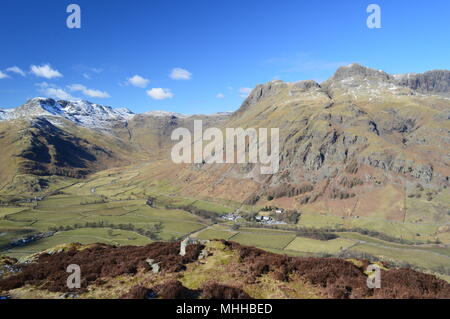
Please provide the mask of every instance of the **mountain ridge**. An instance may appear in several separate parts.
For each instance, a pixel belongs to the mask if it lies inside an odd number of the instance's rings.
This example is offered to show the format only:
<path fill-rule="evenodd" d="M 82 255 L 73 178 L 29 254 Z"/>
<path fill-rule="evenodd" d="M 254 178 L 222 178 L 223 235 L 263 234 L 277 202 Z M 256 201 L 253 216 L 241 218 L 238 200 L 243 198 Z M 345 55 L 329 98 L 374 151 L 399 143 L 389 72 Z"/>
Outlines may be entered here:
<path fill-rule="evenodd" d="M 177 113 L 155 112 L 134 115 L 127 120 L 118 114 L 119 120 L 104 121 L 106 129 L 101 135 L 89 136 L 90 145 L 95 145 L 96 138 L 107 142 L 101 146 L 113 156 L 122 150 L 118 145 L 127 145 L 134 153 L 122 152 L 122 157 L 130 159 L 139 156 L 139 161 L 160 161 L 158 178 L 164 177 L 186 194 L 208 197 L 218 197 L 250 204 L 267 205 L 269 197 L 278 206 L 345 215 L 349 209 L 369 216 L 373 210 L 379 210 L 382 203 L 374 202 L 372 196 L 377 192 L 386 192 L 392 207 L 383 208 L 386 218 L 396 220 L 405 219 L 405 196 L 439 197 L 445 187 L 449 187 L 450 163 L 447 150 L 450 146 L 449 125 L 449 99 L 442 95 L 420 93 L 397 83 L 402 78 L 356 64 L 338 68 L 332 77 L 320 84 L 310 80 L 294 82 L 273 81 L 256 86 L 237 111 L 229 114 L 183 116 Z M 280 172 L 269 176 L 261 175 L 259 164 L 233 164 L 171 165 L 170 153 L 173 142 L 170 137 L 174 129 L 181 127 L 192 129 L 194 120 L 203 120 L 203 128 L 216 127 L 224 131 L 228 127 L 255 128 L 271 128 L 276 127 L 280 129 Z M 432 208 L 434 218 L 444 220 L 445 204 L 441 201 Z M 425 187 L 430 195 L 420 195 L 414 186 L 418 183 Z M 120 165 L 120 161 L 108 159 L 102 167 L 110 168 L 111 164 Z M 246 188 L 237 188 L 233 186 L 244 181 L 248 184 Z M 69 130 L 74 137 L 79 133 L 73 127 Z M 438 87 L 441 92 L 444 84 L 436 84 L 430 88 Z M 361 203 L 369 203 L 365 213 Z M 187 185 L 181 176 L 189 176 Z M 68 122 L 59 125 L 65 130 Z M 91 127 L 87 127 L 83 134 L 87 134 Z"/>
<path fill-rule="evenodd" d="M 114 120 L 126 120 L 131 118 L 134 114 L 130 110 L 123 108 L 114 109 L 108 106 L 104 106 L 86 101 L 81 100 L 75 101 L 56 100 L 49 98 L 36 97 L 29 100 L 24 104 L 16 108 L 4 110 L 0 110 L 0 121 L 11 120 L 19 118 L 30 118 L 42 116 L 50 116 L 61 117 L 84 126 L 89 127 L 102 126 L 106 122 Z"/>

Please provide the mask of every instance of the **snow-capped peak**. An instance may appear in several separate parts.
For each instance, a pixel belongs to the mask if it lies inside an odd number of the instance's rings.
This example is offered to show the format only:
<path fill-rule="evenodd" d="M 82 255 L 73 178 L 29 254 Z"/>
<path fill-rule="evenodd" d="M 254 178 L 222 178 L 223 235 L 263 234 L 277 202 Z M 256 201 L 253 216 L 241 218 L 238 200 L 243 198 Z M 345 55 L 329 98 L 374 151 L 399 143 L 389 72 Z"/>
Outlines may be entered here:
<path fill-rule="evenodd" d="M 134 113 L 124 108 L 120 109 L 114 109 L 110 107 L 92 103 L 87 101 L 82 100 L 80 101 L 74 101 L 70 102 L 66 101 L 59 101 L 65 114 L 70 118 L 83 122 L 89 121 L 90 119 L 95 120 L 105 121 L 125 119 Z"/>
<path fill-rule="evenodd" d="M 0 110 L 0 120 L 9 120 L 19 118 L 31 118 L 40 116 L 61 117 L 83 126 L 100 128 L 112 121 L 124 121 L 134 116 L 132 112 L 126 108 L 114 109 L 108 106 L 104 106 L 81 100 L 77 101 L 55 101 L 54 99 L 38 97 L 29 100 L 23 105 L 14 109 Z"/>

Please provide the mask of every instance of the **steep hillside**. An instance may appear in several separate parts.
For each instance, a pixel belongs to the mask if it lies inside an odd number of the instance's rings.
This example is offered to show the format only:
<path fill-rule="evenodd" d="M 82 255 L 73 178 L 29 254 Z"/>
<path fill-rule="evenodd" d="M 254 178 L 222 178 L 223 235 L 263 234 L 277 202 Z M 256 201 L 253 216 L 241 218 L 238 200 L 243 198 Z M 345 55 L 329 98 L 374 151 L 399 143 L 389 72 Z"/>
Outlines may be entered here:
<path fill-rule="evenodd" d="M 398 84 L 405 86 L 425 94 L 429 93 L 441 94 L 448 97 L 450 90 L 450 71 L 446 70 L 435 70 L 433 71 L 429 71 L 422 74 L 414 74 L 396 75 L 394 76 Z"/>
<path fill-rule="evenodd" d="M 185 187 L 187 192 L 236 199 L 248 203 L 266 205 L 269 197 L 276 206 L 293 207 L 308 211 L 345 216 L 380 216 L 392 220 L 405 221 L 406 207 L 427 206 L 434 219 L 448 220 L 446 214 L 450 169 L 450 159 L 447 151 L 450 147 L 449 99 L 440 95 L 426 94 L 412 89 L 397 78 L 384 72 L 354 64 L 339 69 L 330 79 L 321 84 L 310 81 L 291 83 L 276 81 L 257 86 L 243 104 L 222 127 L 261 128 L 280 128 L 280 171 L 270 176 L 259 174 L 259 164 L 209 165 L 195 165 L 192 172 L 176 173 L 183 176 L 189 175 L 190 184 Z M 243 188 L 237 198 L 232 188 L 243 180 L 255 186 Z M 439 77 L 439 82 L 433 82 L 441 94 L 446 80 Z M 176 181 L 175 173 L 168 176 Z"/>
<path fill-rule="evenodd" d="M 110 135 L 77 126 L 63 119 L 64 125 L 57 126 L 44 117 L 39 117 L 31 120 L 21 119 L 0 123 L 1 138 L 0 143 L 3 150 L 2 156 L 3 160 L 0 170 L 2 177 L 2 194 L 14 194 L 39 192 L 45 190 L 49 185 L 49 177 L 54 176 L 73 178 L 82 178 L 93 172 L 115 166 L 132 162 L 129 154 L 136 148 Z"/>
<path fill-rule="evenodd" d="M 4 150 L 4 160 L 0 166 L 0 174 L 3 178 L 0 184 L 2 194 L 38 193 L 46 190 L 59 179 L 54 177 L 83 178 L 94 172 L 117 166 L 125 166 L 136 162 L 140 163 L 163 158 L 170 152 L 171 142 L 170 137 L 173 130 L 178 127 L 192 128 L 194 119 L 202 119 L 205 126 L 218 126 L 228 118 L 230 114 L 222 114 L 190 116 L 166 112 L 152 112 L 136 115 L 124 108 L 116 109 L 84 101 L 59 101 L 43 98 L 33 98 L 20 107 L 14 109 L 0 110 L 0 143 Z"/>
<path fill-rule="evenodd" d="M 116 132 L 125 140 L 129 140 L 133 145 L 137 145 L 143 150 L 153 159 L 157 158 L 159 159 L 170 160 L 169 156 L 173 143 L 171 139 L 171 134 L 175 129 L 180 127 L 189 129 L 192 133 L 193 129 L 193 124 L 195 120 L 202 120 L 204 128 L 213 127 L 219 127 L 223 125 L 231 115 L 224 113 L 209 115 L 198 115 L 188 116 L 180 114 L 165 112 L 150 112 L 141 114 L 135 116 L 126 123 L 126 130 L 116 128 Z"/>

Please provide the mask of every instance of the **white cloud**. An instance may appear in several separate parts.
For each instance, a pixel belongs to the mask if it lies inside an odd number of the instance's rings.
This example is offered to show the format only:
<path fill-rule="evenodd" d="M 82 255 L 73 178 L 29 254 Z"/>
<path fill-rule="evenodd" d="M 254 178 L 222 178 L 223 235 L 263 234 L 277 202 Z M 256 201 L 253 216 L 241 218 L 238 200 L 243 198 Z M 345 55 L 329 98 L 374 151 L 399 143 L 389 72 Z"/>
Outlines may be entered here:
<path fill-rule="evenodd" d="M 77 99 L 70 94 L 62 89 L 58 88 L 48 88 L 42 91 L 42 92 L 49 96 L 57 99 L 66 100 L 75 100 Z"/>
<path fill-rule="evenodd" d="M 63 77 L 63 76 L 58 70 L 52 69 L 52 67 L 48 64 L 40 66 L 32 65 L 31 68 L 31 73 L 39 77 L 50 79 L 54 78 Z"/>
<path fill-rule="evenodd" d="M 109 98 L 110 96 L 107 92 L 98 90 L 90 89 L 83 85 L 79 84 L 74 84 L 67 87 L 72 91 L 79 91 L 83 93 L 85 95 L 89 97 L 96 98 Z"/>
<path fill-rule="evenodd" d="M 240 95 L 240 97 L 244 98 L 249 97 L 247 96 L 251 93 L 252 89 L 250 88 L 243 87 L 239 89 Z"/>
<path fill-rule="evenodd" d="M 215 96 L 220 99 L 226 98 L 224 97 L 226 96 L 222 93 L 220 93 Z"/>
<path fill-rule="evenodd" d="M 76 72 L 80 74 L 86 79 L 90 80 L 94 78 L 94 75 L 102 73 L 104 70 L 101 68 L 97 68 L 88 66 L 81 64 L 79 64 L 72 67 L 72 69 L 76 71 Z"/>
<path fill-rule="evenodd" d="M 174 95 L 171 91 L 170 89 L 156 88 L 152 88 L 152 89 L 147 91 L 147 94 L 152 98 L 156 100 L 160 100 L 169 99 L 173 97 Z"/>
<path fill-rule="evenodd" d="M 170 76 L 172 79 L 177 80 L 190 80 L 192 76 L 192 72 L 191 74 L 188 70 L 180 68 L 174 68 L 171 73 Z"/>
<path fill-rule="evenodd" d="M 39 87 L 38 91 L 43 94 L 47 97 L 64 100 L 78 100 L 78 98 L 74 97 L 69 93 L 64 90 L 53 85 L 49 84 L 46 82 L 41 82 L 43 83 L 38 83 L 35 85 Z"/>
<path fill-rule="evenodd" d="M 10 67 L 5 70 L 8 72 L 10 72 L 18 74 L 24 77 L 26 76 L 25 72 L 20 68 L 16 66 L 12 66 L 14 67 Z"/>
<path fill-rule="evenodd" d="M 42 89 L 52 86 L 46 82 L 42 82 L 40 83 L 36 83 L 35 86 L 37 86 Z"/>
<path fill-rule="evenodd" d="M 147 85 L 151 81 L 138 75 L 134 75 L 134 76 L 128 79 L 127 82 L 132 85 L 136 87 L 143 88 L 147 87 Z"/>
<path fill-rule="evenodd" d="M 90 68 L 91 71 L 98 74 L 98 73 L 102 73 L 103 71 L 103 69 L 101 68 Z"/>
<path fill-rule="evenodd" d="M 0 72 L 0 79 L 10 78 L 9 77 L 9 76 L 1 71 Z"/>

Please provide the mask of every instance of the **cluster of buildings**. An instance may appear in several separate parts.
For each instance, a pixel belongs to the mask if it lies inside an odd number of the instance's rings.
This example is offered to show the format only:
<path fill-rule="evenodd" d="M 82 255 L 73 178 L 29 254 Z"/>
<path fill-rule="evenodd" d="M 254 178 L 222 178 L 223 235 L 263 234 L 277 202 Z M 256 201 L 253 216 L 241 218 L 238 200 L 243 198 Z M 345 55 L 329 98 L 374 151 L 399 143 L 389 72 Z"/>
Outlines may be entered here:
<path fill-rule="evenodd" d="M 263 215 L 257 215 L 255 218 L 257 222 L 268 225 L 273 225 L 286 224 L 285 222 L 279 221 L 272 217 Z M 283 208 L 279 208 L 275 207 L 274 208 L 270 207 L 263 210 L 263 213 L 271 213 L 273 217 L 273 214 L 281 215 L 282 214 L 286 212 Z"/>
<path fill-rule="evenodd" d="M 269 225 L 275 225 L 286 224 L 285 222 L 276 220 L 273 217 L 261 215 L 256 215 L 255 217 L 255 221 L 262 224 Z M 223 214 L 220 218 L 223 220 L 236 222 L 239 218 L 242 218 L 237 210 L 236 212 L 224 215 Z M 277 214 L 281 214 L 285 213 L 285 210 L 281 208 L 272 208 L 274 209 L 263 211 L 266 213 L 268 212 Z"/>
<path fill-rule="evenodd" d="M 275 220 L 275 219 L 269 216 L 259 216 L 259 215 L 255 217 L 256 221 L 262 224 L 271 225 L 276 225 L 287 224 L 284 222 Z"/>
<path fill-rule="evenodd" d="M 238 215 L 240 214 L 233 213 L 229 213 L 231 214 L 224 215 L 223 214 L 220 218 L 224 220 L 233 221 L 235 221 L 242 216 Z"/>

